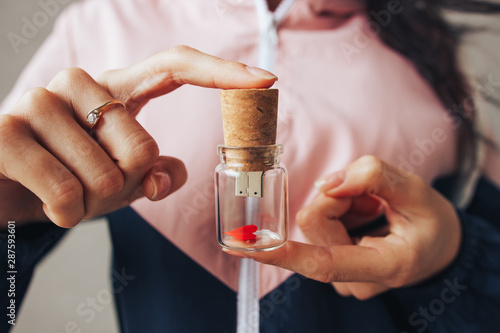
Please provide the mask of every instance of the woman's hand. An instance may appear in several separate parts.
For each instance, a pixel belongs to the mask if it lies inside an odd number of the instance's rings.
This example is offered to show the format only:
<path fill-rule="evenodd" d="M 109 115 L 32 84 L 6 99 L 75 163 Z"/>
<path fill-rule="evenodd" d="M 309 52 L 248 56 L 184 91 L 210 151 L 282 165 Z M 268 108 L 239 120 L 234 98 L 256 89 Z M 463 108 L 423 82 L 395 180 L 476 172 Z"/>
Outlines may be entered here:
<path fill-rule="evenodd" d="M 184 46 L 177 46 L 128 68 L 106 72 L 96 81 L 81 69 L 67 69 L 58 74 L 46 88 L 36 88 L 26 93 L 10 113 L 0 116 L 0 224 L 0 228 L 5 227 L 8 220 L 15 220 L 19 223 L 36 220 L 51 220 L 61 227 L 73 227 L 83 219 L 88 219 L 124 207 L 134 200 L 144 196 L 151 200 L 161 200 L 182 186 L 187 176 L 183 162 L 171 157 L 159 156 L 159 150 L 155 141 L 134 118 L 143 106 L 152 98 L 169 93 L 184 84 L 215 88 L 262 88 L 272 86 L 277 78 L 268 72 L 211 56 Z M 113 99 L 126 103 L 127 111 L 117 104 L 105 112 L 95 127 L 95 139 L 87 134 L 91 126 L 85 122 L 88 112 Z"/>
<path fill-rule="evenodd" d="M 297 222 L 310 244 L 306 244 L 290 241 L 283 247 L 270 252 L 248 253 L 225 251 L 231 254 L 286 268 L 321 282 L 331 282 L 340 295 L 352 295 L 359 299 L 367 299 L 388 289 L 417 283 L 441 271 L 451 263 L 459 251 L 461 232 L 459 220 L 451 203 L 414 174 L 408 174 L 372 156 L 365 156 L 350 164 L 345 170 L 327 176 L 316 182 L 321 193 L 312 203 L 297 214 Z M 352 239 L 348 233 L 349 229 L 365 223 L 381 213 L 385 213 L 389 224 L 386 230 L 379 230 L 377 235 L 363 236 L 359 239 Z"/>

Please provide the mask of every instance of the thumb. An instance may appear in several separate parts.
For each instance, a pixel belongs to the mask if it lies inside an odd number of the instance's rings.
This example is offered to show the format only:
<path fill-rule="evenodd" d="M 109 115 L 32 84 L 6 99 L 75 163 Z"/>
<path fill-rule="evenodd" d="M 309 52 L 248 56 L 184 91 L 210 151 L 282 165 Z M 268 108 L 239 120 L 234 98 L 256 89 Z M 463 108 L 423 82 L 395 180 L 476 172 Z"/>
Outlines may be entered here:
<path fill-rule="evenodd" d="M 431 196 L 430 186 L 424 182 L 422 178 L 417 175 L 407 173 L 373 156 L 364 156 L 348 165 L 340 181 L 336 176 L 330 184 L 324 182 L 321 187 L 321 191 L 327 195 L 337 197 L 351 197 L 365 195 L 373 195 L 386 201 L 393 209 L 404 209 L 408 211 L 419 209 L 424 205 L 428 204 L 428 200 Z"/>
<path fill-rule="evenodd" d="M 187 172 L 183 162 L 173 157 L 160 156 L 158 160 L 155 162 L 150 170 L 143 179 L 142 187 L 142 191 L 149 200 L 156 201 L 163 199 L 183 186 L 187 179 Z"/>

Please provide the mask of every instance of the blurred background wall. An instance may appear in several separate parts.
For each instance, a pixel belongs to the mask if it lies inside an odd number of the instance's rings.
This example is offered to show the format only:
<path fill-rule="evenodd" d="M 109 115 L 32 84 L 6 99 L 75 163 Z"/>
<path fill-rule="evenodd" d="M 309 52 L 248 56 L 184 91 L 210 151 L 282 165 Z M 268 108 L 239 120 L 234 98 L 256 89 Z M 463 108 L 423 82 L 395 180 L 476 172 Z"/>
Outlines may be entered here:
<path fill-rule="evenodd" d="M 77 312 L 78 307 L 86 309 L 89 301 L 105 294 L 111 288 L 109 283 L 110 251 L 109 236 L 105 220 L 101 219 L 96 221 L 81 224 L 72 230 L 69 234 L 45 260 L 39 265 L 13 332 L 18 333 L 47 332 L 45 333 L 74 332 L 68 329 L 74 322 L 82 332 L 107 333 L 118 332 L 113 302 L 100 302 L 100 311 L 96 311 L 93 319 L 87 322 L 88 316 L 82 317 Z M 2 0 L 0 7 L 0 101 L 8 93 L 20 72 L 51 30 L 54 17 L 49 17 L 46 24 L 40 27 L 28 43 L 19 45 L 19 52 L 15 52 L 8 38 L 10 32 L 19 33 L 24 23 L 23 18 L 31 18 L 43 9 L 38 0 Z M 500 98 L 500 21 L 498 17 L 452 15 L 451 20 L 486 27 L 486 31 L 470 35 L 465 41 L 463 56 L 465 67 L 468 73 L 480 83 L 492 81 L 491 95 Z M 500 109 L 485 105 L 492 118 L 497 138 L 500 142 Z M 66 5 L 60 5 L 55 14 L 59 14 Z M 59 0 L 60 3 L 71 3 L 75 0 Z"/>
<path fill-rule="evenodd" d="M 104 218 L 95 221 L 83 223 L 69 232 L 68 234 L 52 253 L 44 259 L 37 269 L 22 307 L 18 314 L 18 319 L 12 333 L 57 333 L 76 332 L 110 333 L 119 332 L 113 301 L 106 298 L 110 289 L 110 259 L 111 249 L 108 229 Z M 33 36 L 25 43 L 19 45 L 17 53 L 7 35 L 12 32 L 20 35 L 26 19 L 33 23 L 33 16 L 48 12 L 40 4 L 39 0 L 0 0 L 0 101 L 8 94 L 21 71 L 50 32 L 54 21 L 64 8 L 76 0 L 41 1 L 45 3 L 56 3 L 58 7 L 52 6 L 49 11 L 49 15 L 40 15 L 41 20 L 47 16 L 47 22 L 33 31 Z M 91 316 L 92 301 L 98 305 Z M 77 308 L 87 313 L 83 316 L 77 313 Z"/>

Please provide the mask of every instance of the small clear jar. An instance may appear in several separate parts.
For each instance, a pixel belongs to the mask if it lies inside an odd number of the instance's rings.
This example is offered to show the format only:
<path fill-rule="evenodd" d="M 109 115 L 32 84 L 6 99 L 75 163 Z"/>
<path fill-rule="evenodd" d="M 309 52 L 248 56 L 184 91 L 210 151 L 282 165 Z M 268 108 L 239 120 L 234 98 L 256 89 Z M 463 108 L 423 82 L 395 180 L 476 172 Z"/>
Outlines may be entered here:
<path fill-rule="evenodd" d="M 217 228 L 218 240 L 221 246 L 232 250 L 253 252 L 273 250 L 285 244 L 288 238 L 288 186 L 286 169 L 280 162 L 279 156 L 283 151 L 282 145 L 268 145 L 270 146 L 247 147 L 232 147 L 218 146 L 218 150 L 221 160 L 215 171 L 216 206 Z"/>

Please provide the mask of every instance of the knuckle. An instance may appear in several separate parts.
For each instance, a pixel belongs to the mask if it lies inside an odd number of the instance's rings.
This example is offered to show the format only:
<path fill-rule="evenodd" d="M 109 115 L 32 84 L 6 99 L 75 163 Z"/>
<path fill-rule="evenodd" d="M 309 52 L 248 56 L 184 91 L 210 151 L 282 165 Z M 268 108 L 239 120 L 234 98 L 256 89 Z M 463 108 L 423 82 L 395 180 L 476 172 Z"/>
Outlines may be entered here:
<path fill-rule="evenodd" d="M 122 190 L 124 186 L 124 176 L 118 168 L 112 170 L 99 175 L 95 180 L 93 184 L 93 190 L 99 198 L 108 198 L 113 197 L 119 194 Z"/>
<path fill-rule="evenodd" d="M 332 285 L 337 293 L 338 294 L 341 296 L 346 297 L 352 296 L 352 294 L 346 286 L 346 284 L 342 282 L 334 282 L 336 283 L 332 283 Z"/>
<path fill-rule="evenodd" d="M 81 140 L 75 141 L 78 139 L 76 138 L 72 141 L 74 142 L 73 146 L 75 150 L 76 154 L 79 158 L 84 159 L 89 157 L 95 154 L 97 148 L 98 149 L 99 148 L 98 144 L 93 140 Z"/>
<path fill-rule="evenodd" d="M 61 218 L 63 217 L 59 217 L 53 221 L 55 224 L 62 228 L 72 228 L 79 224 L 78 223 L 82 221 L 83 217 L 84 216 L 81 216 L 77 217 L 73 217 L 71 218 L 67 217 Z"/>
<path fill-rule="evenodd" d="M 216 57 L 214 66 L 216 70 L 215 69 L 215 73 L 222 73 L 224 72 L 224 68 L 229 62 L 230 61 L 221 58 L 217 58 Z M 222 86 L 221 77 L 218 75 L 214 75 L 212 81 L 213 79 L 212 85 L 216 87 L 220 87 Z"/>
<path fill-rule="evenodd" d="M 328 271 L 318 270 L 318 271 L 314 273 L 311 277 L 313 279 L 323 283 L 331 283 L 331 282 L 340 280 L 342 279 L 338 279 L 338 277 L 336 273 L 330 270 Z"/>
<path fill-rule="evenodd" d="M 411 185 L 413 189 L 413 193 L 417 194 L 421 194 L 421 197 L 426 198 L 433 198 L 435 194 L 436 193 L 433 193 L 435 190 L 419 176 L 417 174 L 413 174 L 409 177 L 411 177 Z"/>
<path fill-rule="evenodd" d="M 187 53 L 192 51 L 194 49 L 190 47 L 185 45 L 180 44 L 172 47 L 167 51 L 174 56 L 183 56 Z"/>
<path fill-rule="evenodd" d="M 411 283 L 417 272 L 414 271 L 414 264 L 415 260 L 410 257 L 406 263 L 398 265 L 394 265 L 391 271 L 392 271 L 386 284 L 388 286 L 392 288 L 398 288 L 403 287 Z"/>
<path fill-rule="evenodd" d="M 4 115 L 0 115 L 0 141 L 2 144 L 0 146 L 4 146 L 3 143 L 9 142 L 13 134 L 14 133 L 19 130 L 20 124 L 19 120 L 15 117 L 11 115 L 5 114 Z"/>
<path fill-rule="evenodd" d="M 53 183 L 50 187 L 49 190 L 50 197 L 55 201 L 58 207 L 66 207 L 71 205 L 75 205 L 77 202 L 82 201 L 83 195 L 83 188 L 79 181 L 73 176 L 68 172 L 68 174 L 61 177 L 62 179 Z"/>
<path fill-rule="evenodd" d="M 0 115 L 0 171 L 5 176 L 9 177 L 9 173 L 6 166 L 5 159 L 10 154 L 6 150 L 15 144 L 15 139 L 14 134 L 16 130 L 18 123 L 14 117 L 10 115 Z"/>
<path fill-rule="evenodd" d="M 349 281 L 348 276 L 345 272 L 338 270 L 333 270 L 333 269 L 329 271 L 329 275 L 327 277 L 327 281 L 325 282 L 342 281 Z"/>
<path fill-rule="evenodd" d="M 296 218 L 296 222 L 299 227 L 300 228 L 304 230 L 314 225 L 314 221 L 319 218 L 318 217 L 318 212 L 314 209 L 310 207 L 305 207 L 297 213 Z"/>
<path fill-rule="evenodd" d="M 400 288 L 408 284 L 409 282 L 409 274 L 407 273 L 402 269 L 401 269 L 389 279 L 387 285 L 392 288 Z"/>
<path fill-rule="evenodd" d="M 46 118 L 52 117 L 61 110 L 62 102 L 58 95 L 47 89 L 42 87 L 36 87 L 25 92 L 19 101 L 15 106 L 12 113 L 20 116 L 30 127 L 35 128 L 42 126 Z"/>
<path fill-rule="evenodd" d="M 42 110 L 41 106 L 47 106 L 55 102 L 57 98 L 53 93 L 46 89 L 42 87 L 37 87 L 31 89 L 24 93 L 18 105 L 19 109 L 23 111 L 23 113 L 31 114 L 36 110 Z"/>
<path fill-rule="evenodd" d="M 159 154 L 159 149 L 158 145 L 154 139 L 144 130 L 139 130 L 129 135 L 125 142 L 125 147 L 127 148 L 128 154 L 127 161 L 124 163 L 129 167 L 149 166 L 155 162 L 158 158 Z"/>
<path fill-rule="evenodd" d="M 84 217 L 83 214 L 75 214 L 75 212 L 71 212 L 71 214 L 63 214 L 55 213 L 57 214 L 51 216 L 50 219 L 53 223 L 62 228 L 66 228 L 66 229 L 75 227 L 78 223 L 82 221 Z M 53 213 L 52 210 L 51 208 L 51 212 Z"/>
<path fill-rule="evenodd" d="M 106 83 L 109 78 L 114 76 L 115 74 L 119 72 L 119 70 L 115 69 L 110 69 L 112 70 L 107 70 L 101 73 L 98 77 L 96 81 L 100 83 L 102 86 L 106 86 Z"/>
<path fill-rule="evenodd" d="M 280 259 L 276 258 L 269 258 L 267 259 L 266 259 L 265 263 L 272 266 L 277 266 L 279 267 L 282 262 Z"/>
<path fill-rule="evenodd" d="M 183 45 L 176 45 L 165 52 L 162 56 L 165 56 L 167 61 L 171 64 L 168 75 L 172 78 L 171 79 L 179 85 L 185 84 L 185 80 L 183 76 L 184 72 L 183 68 L 185 65 L 188 54 L 193 52 L 195 50 L 189 46 Z"/>
<path fill-rule="evenodd" d="M 374 293 L 370 290 L 363 288 L 354 288 L 354 290 L 352 290 L 352 296 L 356 298 L 357 300 L 364 301 L 369 299 L 373 297 L 374 295 Z"/>
<path fill-rule="evenodd" d="M 317 281 L 323 283 L 329 283 L 333 281 L 330 277 L 329 274 L 322 273 L 318 273 L 314 275 L 313 276 L 312 278 Z"/>
<path fill-rule="evenodd" d="M 80 68 L 73 67 L 71 68 L 67 68 L 59 72 L 54 78 L 49 85 L 49 87 L 60 88 L 68 89 L 66 88 L 72 86 L 79 82 L 87 80 L 91 77 L 87 72 Z"/>
<path fill-rule="evenodd" d="M 296 222 L 297 226 L 301 229 L 307 228 L 307 225 L 305 217 L 304 218 L 305 212 L 301 211 L 299 211 L 296 216 Z"/>
<path fill-rule="evenodd" d="M 344 281 L 345 277 L 342 272 L 336 270 L 332 267 L 336 267 L 333 256 L 328 252 L 322 253 L 322 258 L 316 258 L 312 259 L 308 262 L 304 262 L 305 267 L 305 271 L 311 273 L 308 274 L 310 278 L 318 281 L 324 283 L 330 283 L 340 281 Z M 331 268 L 327 268 L 327 266 Z"/>
<path fill-rule="evenodd" d="M 384 162 L 379 158 L 375 156 L 371 155 L 367 155 L 362 157 L 359 159 L 359 164 L 364 168 L 373 176 L 380 176 L 382 173 L 384 169 Z"/>
<path fill-rule="evenodd" d="M 371 155 L 367 155 L 360 158 L 357 166 L 361 172 L 363 178 L 368 181 L 370 185 L 368 189 L 368 193 L 374 193 L 381 189 L 380 188 L 381 184 L 383 184 L 385 179 L 384 174 L 385 170 L 385 165 L 383 161 L 379 158 L 375 156 Z"/>

